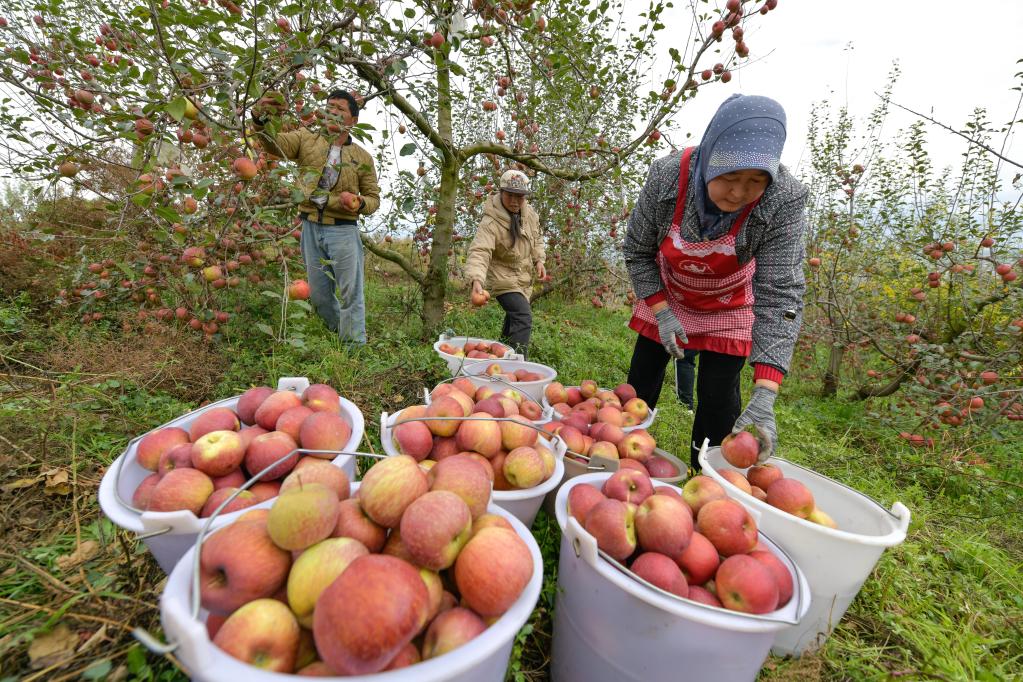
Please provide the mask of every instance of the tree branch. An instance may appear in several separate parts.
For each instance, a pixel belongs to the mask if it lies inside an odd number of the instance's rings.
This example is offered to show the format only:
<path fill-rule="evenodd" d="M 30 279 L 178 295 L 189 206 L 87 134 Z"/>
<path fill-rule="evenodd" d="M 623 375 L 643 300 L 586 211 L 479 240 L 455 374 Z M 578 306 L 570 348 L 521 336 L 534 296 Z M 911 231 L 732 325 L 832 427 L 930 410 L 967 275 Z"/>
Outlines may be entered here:
<path fill-rule="evenodd" d="M 372 253 L 380 258 L 397 264 L 404 272 L 421 286 L 425 284 L 425 278 L 423 274 L 416 269 L 409 261 L 396 251 L 380 247 L 366 235 L 360 235 L 363 245 Z"/>

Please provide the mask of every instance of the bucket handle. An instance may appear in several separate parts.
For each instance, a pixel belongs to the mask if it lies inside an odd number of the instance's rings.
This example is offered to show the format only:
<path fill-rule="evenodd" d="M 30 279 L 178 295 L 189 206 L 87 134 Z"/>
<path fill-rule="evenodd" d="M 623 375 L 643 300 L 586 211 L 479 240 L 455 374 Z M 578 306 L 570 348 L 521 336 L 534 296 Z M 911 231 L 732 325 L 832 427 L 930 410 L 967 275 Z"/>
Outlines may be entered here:
<path fill-rule="evenodd" d="M 663 597 L 683 602 L 690 606 L 699 607 L 721 613 L 769 622 L 796 625 L 800 622 L 799 614 L 803 611 L 803 593 L 799 579 L 798 569 L 793 574 L 794 594 L 796 598 L 795 619 L 772 617 L 762 614 L 751 614 L 738 612 L 720 607 L 716 607 L 680 597 L 670 592 L 666 591 L 639 577 L 623 564 L 598 548 L 595 538 L 583 528 L 575 517 L 568 515 L 564 534 L 571 544 L 575 555 L 596 569 L 598 555 L 622 573 Z M 776 545 L 777 549 L 787 558 L 793 567 L 797 566 L 784 550 Z"/>

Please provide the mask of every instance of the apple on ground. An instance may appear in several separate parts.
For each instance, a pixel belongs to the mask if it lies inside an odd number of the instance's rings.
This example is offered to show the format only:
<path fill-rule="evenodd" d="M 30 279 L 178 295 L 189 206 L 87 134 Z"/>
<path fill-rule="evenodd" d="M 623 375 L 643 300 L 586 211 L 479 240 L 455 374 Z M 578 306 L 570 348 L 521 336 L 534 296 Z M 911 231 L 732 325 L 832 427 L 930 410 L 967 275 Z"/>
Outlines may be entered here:
<path fill-rule="evenodd" d="M 609 498 L 599 502 L 590 509 L 586 516 L 584 527 L 596 540 L 598 547 L 618 561 L 623 561 L 635 551 L 637 544 L 635 529 L 635 505 Z"/>
<path fill-rule="evenodd" d="M 332 537 L 348 537 L 359 541 L 372 553 L 379 553 L 383 548 L 387 539 L 387 529 L 374 522 L 363 512 L 358 499 L 353 498 L 340 501 L 338 517 Z"/>
<path fill-rule="evenodd" d="M 816 507 L 812 492 L 802 482 L 789 478 L 781 478 L 770 485 L 766 491 L 768 504 L 803 519 L 807 519 Z"/>
<path fill-rule="evenodd" d="M 151 471 L 157 471 L 161 456 L 177 446 L 190 442 L 189 433 L 182 429 L 175 427 L 169 427 L 153 431 L 145 435 L 139 442 L 136 448 L 136 460 L 140 466 Z"/>
<path fill-rule="evenodd" d="M 727 495 L 723 487 L 709 476 L 697 475 L 687 481 L 684 485 L 682 491 L 683 498 L 693 511 L 695 517 L 704 505 L 716 499 L 725 499 Z"/>
<path fill-rule="evenodd" d="M 653 494 L 653 483 L 646 473 L 628 469 L 620 469 L 606 479 L 602 488 L 603 494 L 610 498 L 638 505 L 642 503 Z"/>
<path fill-rule="evenodd" d="M 760 449 L 759 443 L 750 431 L 739 431 L 739 432 L 725 436 L 720 446 L 723 457 L 730 464 L 740 469 L 745 469 L 756 464 Z"/>
<path fill-rule="evenodd" d="M 206 433 L 194 442 L 190 453 L 192 466 L 211 477 L 218 477 L 226 475 L 239 468 L 245 456 L 245 449 L 241 437 L 234 430 L 220 430 Z"/>
<path fill-rule="evenodd" d="M 248 521 L 244 515 L 238 520 L 210 535 L 202 545 L 200 557 L 200 599 L 202 607 L 213 613 L 228 615 L 247 602 L 273 595 L 284 586 L 291 566 L 291 553 L 274 544 L 267 531 L 265 522 L 255 517 Z"/>
<path fill-rule="evenodd" d="M 633 562 L 630 568 L 637 576 L 663 590 L 684 598 L 688 597 L 689 593 L 688 583 L 678 565 L 668 556 L 657 552 L 647 551 L 637 557 Z"/>
<path fill-rule="evenodd" d="M 704 536 L 698 532 L 693 532 L 688 545 L 684 550 L 673 558 L 680 568 L 691 586 L 702 584 L 713 577 L 720 563 L 718 552 L 712 543 Z"/>
<path fill-rule="evenodd" d="M 238 416 L 232 409 L 224 407 L 210 409 L 198 415 L 191 424 L 189 431 L 191 441 L 196 442 L 204 435 L 211 432 L 224 430 L 237 431 L 240 427 L 240 422 Z"/>
<path fill-rule="evenodd" d="M 271 508 L 267 521 L 267 529 L 272 539 L 279 547 L 289 550 L 303 550 L 329 537 L 336 527 L 339 510 L 339 501 L 336 491 L 319 483 L 302 483 L 286 490 L 283 485 L 277 499 Z"/>
<path fill-rule="evenodd" d="M 432 622 L 427 630 L 423 644 L 423 660 L 431 659 L 454 650 L 467 643 L 486 630 L 487 624 L 472 610 L 460 607 L 456 607 L 441 614 Z"/>
<path fill-rule="evenodd" d="M 147 510 L 153 512 L 190 511 L 198 517 L 203 506 L 213 491 L 213 483 L 209 476 L 194 468 L 178 468 L 168 472 L 160 478 L 150 493 Z"/>
<path fill-rule="evenodd" d="M 353 560 L 344 572 L 322 592 L 314 610 L 313 628 L 317 649 L 327 665 L 339 674 L 348 676 L 371 674 L 385 669 L 396 656 L 423 629 L 429 609 L 429 596 L 427 588 L 418 570 L 406 561 L 392 556 L 369 554 Z"/>
<path fill-rule="evenodd" d="M 533 575 L 534 568 L 532 555 L 527 545 L 516 532 L 496 527 L 487 527 L 474 534 L 456 558 L 454 569 L 454 578 L 464 604 L 485 619 L 495 618 L 504 614 L 519 597 Z"/>
<path fill-rule="evenodd" d="M 461 550 L 469 539 L 472 526 L 472 517 L 468 506 L 457 494 L 444 490 L 435 490 L 427 492 L 413 501 L 407 508 L 401 519 L 400 525 L 401 535 L 406 548 L 413 558 L 416 565 L 436 571 L 440 571 L 452 565 Z"/>
<path fill-rule="evenodd" d="M 404 455 L 381 459 L 365 473 L 358 494 L 362 508 L 372 520 L 382 526 L 389 528 L 397 527 L 405 510 L 414 500 L 427 492 L 429 485 L 426 474 L 422 472 L 414 458 Z"/>
<path fill-rule="evenodd" d="M 295 559 L 287 580 L 287 597 L 289 606 L 303 627 L 312 627 L 314 607 L 320 595 L 337 577 L 341 575 L 356 558 L 369 554 L 369 550 L 358 540 L 343 537 L 326 539 L 306 549 Z"/>
<path fill-rule="evenodd" d="M 687 506 L 681 499 L 663 495 L 650 495 L 639 506 L 635 515 L 635 526 L 638 545 L 641 550 L 675 557 L 689 544 L 693 531 L 693 523 L 692 516 Z"/>
<path fill-rule="evenodd" d="M 257 668 L 271 672 L 293 673 L 300 636 L 300 629 L 295 617 L 286 605 L 274 599 L 258 599 L 246 604 L 230 615 L 219 629 L 213 641 L 216 646 L 233 657 Z"/>
<path fill-rule="evenodd" d="M 726 557 L 751 551 L 757 543 L 757 524 L 742 505 L 732 499 L 720 499 L 711 501 L 702 507 L 697 517 L 697 530 L 711 542 L 721 555 Z"/>
<path fill-rule="evenodd" d="M 771 569 L 765 564 L 746 554 L 738 554 L 725 558 L 714 577 L 718 597 L 726 608 L 747 613 L 762 614 L 773 611 L 778 607 L 779 597 L 778 583 Z"/>

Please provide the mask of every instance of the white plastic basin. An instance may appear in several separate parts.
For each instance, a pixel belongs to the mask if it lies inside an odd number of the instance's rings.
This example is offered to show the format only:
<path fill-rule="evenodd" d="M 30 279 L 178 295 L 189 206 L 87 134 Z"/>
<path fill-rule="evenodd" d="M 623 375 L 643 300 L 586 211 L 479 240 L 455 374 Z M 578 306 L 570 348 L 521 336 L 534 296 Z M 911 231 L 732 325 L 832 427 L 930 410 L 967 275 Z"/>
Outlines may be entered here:
<path fill-rule="evenodd" d="M 527 527 L 531 527 L 545 496 L 559 485 L 564 475 L 564 462 L 565 444 L 560 438 L 549 440 L 541 436 L 537 441 L 552 451 L 555 456 L 555 470 L 550 478 L 539 485 L 529 489 L 502 491 L 494 490 L 491 495 L 492 503 L 511 513 Z M 392 415 L 384 411 L 381 415 L 381 441 L 386 454 L 390 456 L 397 456 L 401 454 L 394 445 L 391 431 L 397 415 Z"/>
<path fill-rule="evenodd" d="M 555 380 L 558 372 L 553 368 L 542 364 L 519 360 L 488 360 L 472 365 L 466 364 L 460 374 L 466 375 L 478 387 L 489 385 L 500 391 L 508 387 L 513 387 L 529 395 L 538 402 L 542 402 L 544 390 L 548 384 Z M 538 374 L 543 378 L 533 381 L 524 381 L 508 382 L 498 377 L 492 377 L 484 373 L 486 368 L 495 363 L 501 367 L 503 373 L 510 373 L 521 368 Z"/>
<path fill-rule="evenodd" d="M 801 519 L 756 499 L 727 482 L 718 472 L 733 468 L 724 459 L 718 447 L 709 448 L 705 442 L 699 457 L 703 472 L 721 483 L 729 493 L 760 515 L 759 527 L 772 536 L 795 560 L 804 571 L 811 589 L 813 604 L 805 619 L 798 625 L 787 628 L 778 634 L 773 650 L 777 655 L 797 655 L 817 649 L 825 641 L 869 576 L 885 548 L 900 544 L 905 538 L 910 521 L 910 511 L 899 501 L 889 511 L 872 499 L 838 482 L 791 462 L 775 457 L 769 461 L 780 468 L 784 476 L 800 481 L 810 489 L 818 507 L 830 515 L 838 526 L 837 530 Z"/>
<path fill-rule="evenodd" d="M 136 448 L 141 437 L 134 439 L 103 476 L 99 490 L 100 505 L 106 516 L 116 525 L 139 535 L 165 572 L 169 573 L 183 554 L 195 543 L 196 536 L 205 521 L 188 511 L 162 512 L 138 512 L 131 508 L 130 503 L 135 490 L 140 482 L 153 472 L 142 467 L 136 461 Z M 341 415 L 351 426 L 351 436 L 344 449 L 348 451 L 356 450 L 363 437 L 365 425 L 362 414 L 355 404 L 342 397 L 340 401 Z M 188 430 L 192 422 L 201 414 L 216 407 L 236 408 L 239 397 L 238 396 L 216 402 L 175 419 L 157 428 L 178 427 Z M 280 378 L 277 390 L 293 390 L 302 394 L 310 384 L 306 378 Z M 340 454 L 332 463 L 344 470 L 353 482 L 356 476 L 355 457 Z M 228 523 L 245 511 L 244 510 L 217 516 L 216 524 Z"/>
<path fill-rule="evenodd" d="M 517 518 L 491 502 L 488 511 L 505 517 L 528 546 L 533 559 L 534 572 L 519 598 L 511 608 L 481 634 L 466 644 L 442 656 L 398 670 L 370 675 L 327 678 L 358 682 L 503 682 L 516 636 L 531 614 L 538 599 L 543 579 L 543 562 L 538 545 L 530 532 Z M 267 672 L 242 662 L 223 652 L 210 641 L 205 624 L 206 613 L 200 610 L 198 618 L 193 618 L 191 594 L 195 546 L 188 550 L 169 576 L 160 601 L 161 620 L 167 638 L 176 645 L 174 655 L 188 671 L 192 679 L 201 682 L 294 682 L 298 676 Z M 352 483 L 352 494 L 357 490 L 358 483 Z M 268 501 L 257 506 L 268 507 L 272 503 Z"/>
<path fill-rule="evenodd" d="M 612 474 L 598 473 L 573 477 L 562 486 L 556 501 L 556 518 L 562 531 L 552 653 L 552 681 L 557 682 L 647 682 L 660 679 L 711 680 L 715 682 L 748 682 L 755 679 L 778 632 L 802 617 L 811 606 L 809 587 L 800 569 L 763 531 L 759 539 L 769 546 L 793 575 L 794 595 L 784 607 L 767 615 L 751 615 L 677 598 L 645 585 L 599 556 L 595 539 L 567 512 L 567 498 L 573 486 L 587 484 L 599 486 Z M 669 485 L 655 480 L 654 486 Z"/>
<path fill-rule="evenodd" d="M 442 334 L 433 345 L 434 350 L 447 364 L 452 376 L 457 375 L 463 367 L 468 368 L 479 362 L 490 362 L 490 359 L 470 358 L 454 355 L 441 351 L 439 347 L 443 343 L 448 343 L 454 346 L 461 347 L 468 342 L 474 342 L 501 343 L 509 348 L 502 359 L 520 360 L 524 358 L 503 342 L 475 337 L 461 336 L 452 337 Z"/>

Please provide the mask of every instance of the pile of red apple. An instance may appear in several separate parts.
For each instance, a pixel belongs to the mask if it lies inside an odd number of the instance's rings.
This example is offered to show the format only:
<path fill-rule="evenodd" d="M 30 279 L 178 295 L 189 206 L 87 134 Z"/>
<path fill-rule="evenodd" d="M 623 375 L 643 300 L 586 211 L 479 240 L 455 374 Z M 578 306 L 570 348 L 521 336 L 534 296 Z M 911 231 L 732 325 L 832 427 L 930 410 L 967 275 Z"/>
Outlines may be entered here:
<path fill-rule="evenodd" d="M 542 380 L 545 377 L 539 373 L 530 371 L 523 368 L 512 370 L 505 370 L 499 363 L 492 363 L 485 368 L 482 372 L 473 372 L 477 375 L 484 375 L 498 378 L 510 383 Z"/>
<path fill-rule="evenodd" d="M 568 399 L 553 403 L 555 419 L 544 426 L 545 430 L 560 437 L 565 443 L 569 452 L 566 457 L 585 463 L 584 457 L 598 457 L 619 461 L 619 468 L 631 468 L 655 478 L 676 477 L 680 473 L 673 463 L 655 453 L 656 442 L 652 435 L 644 429 L 635 429 L 627 434 L 622 427 L 641 423 L 648 415 L 646 402 L 635 397 L 635 392 L 630 384 L 622 384 L 613 391 L 600 391 L 595 382 L 587 380 L 578 387 L 565 387 L 556 381 L 545 388 L 545 396 L 549 403 L 568 394 Z M 631 411 L 623 411 L 623 401 Z M 629 417 L 628 424 L 624 423 L 623 417 Z M 583 397 L 584 390 L 590 397 Z"/>
<path fill-rule="evenodd" d="M 707 482 L 718 485 L 711 479 L 699 475 L 688 482 L 681 493 L 673 485 L 654 486 L 649 476 L 639 471 L 624 469 L 612 474 L 600 488 L 587 484 L 577 484 L 569 492 L 567 510 L 595 539 L 599 548 L 615 560 L 624 564 L 638 577 L 663 590 L 679 597 L 718 607 L 754 614 L 768 613 L 784 606 L 793 595 L 793 578 L 785 564 L 765 545 L 759 541 L 756 522 L 742 505 L 708 486 Z"/>
<path fill-rule="evenodd" d="M 484 466 L 495 490 L 511 490 L 532 488 L 549 479 L 554 473 L 556 466 L 554 453 L 539 442 L 539 432 L 530 421 L 539 418 L 541 409 L 538 404 L 510 388 L 498 393 L 488 385 L 478 388 L 467 378 L 459 377 L 452 382 L 440 384 L 432 391 L 430 404 L 411 406 L 395 414 L 392 441 L 398 452 L 413 458 L 427 468 L 460 454 L 473 458 Z M 495 421 L 494 417 L 512 419 L 516 421 Z M 432 420 L 415 421 L 423 417 L 436 418 Z M 465 417 L 474 417 L 478 420 L 461 420 Z"/>
<path fill-rule="evenodd" d="M 270 509 L 249 510 L 233 523 L 212 534 L 202 546 L 200 561 L 200 600 L 209 615 L 205 625 L 214 644 L 233 657 L 264 670 L 308 676 L 362 675 L 405 667 L 453 651 L 482 633 L 517 601 L 535 571 L 531 549 L 503 516 L 486 513 L 491 488 L 484 466 L 468 456 L 450 457 L 426 472 L 409 456 L 383 458 L 367 471 L 354 497 L 350 497 L 350 483 L 308 478 L 282 492 Z"/>
<path fill-rule="evenodd" d="M 351 436 L 351 427 L 342 416 L 338 393 L 327 384 L 313 384 L 301 396 L 291 391 L 277 391 L 268 387 L 251 388 L 241 395 L 235 409 L 217 406 L 198 415 L 187 430 L 177 427 L 168 427 L 151 431 L 138 442 L 135 461 L 142 467 L 155 472 L 141 481 L 133 494 L 132 505 L 142 510 L 164 512 L 187 510 L 200 517 L 207 517 L 250 478 L 297 448 L 335 451 L 342 450 Z M 308 459 L 333 459 L 334 455 L 302 455 L 297 453 L 276 465 L 248 489 L 238 494 L 223 513 L 236 511 L 277 496 L 282 487 L 281 480 Z"/>
<path fill-rule="evenodd" d="M 747 469 L 745 476 L 739 471 L 729 469 L 717 472 L 735 487 L 759 500 L 797 517 L 834 529 L 838 527 L 831 516 L 817 507 L 812 492 L 800 481 L 784 477 L 781 469 L 770 463 L 757 464 L 760 444 L 750 432 L 742 431 L 724 438 L 721 447 L 722 455 L 728 463 L 740 469 Z"/>
<path fill-rule="evenodd" d="M 468 341 L 460 348 L 446 342 L 442 342 L 438 346 L 439 351 L 453 356 L 477 359 L 497 359 L 504 358 L 509 351 L 508 347 L 498 342 L 481 341 Z"/>
<path fill-rule="evenodd" d="M 577 386 L 566 387 L 558 382 L 553 382 L 545 387 L 544 395 L 553 410 L 553 416 L 558 419 L 566 419 L 574 414 L 579 413 L 586 418 L 586 424 L 601 422 L 625 428 L 641 425 L 649 416 L 650 411 L 646 402 L 636 396 L 635 390 L 630 384 L 622 383 L 613 390 L 600 389 L 595 381 L 586 379 Z"/>

